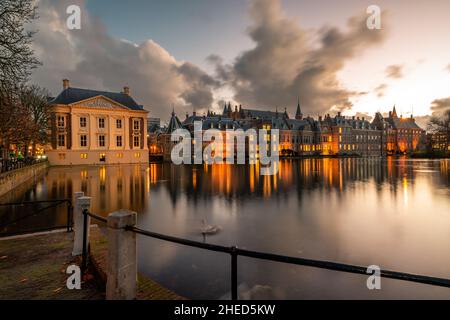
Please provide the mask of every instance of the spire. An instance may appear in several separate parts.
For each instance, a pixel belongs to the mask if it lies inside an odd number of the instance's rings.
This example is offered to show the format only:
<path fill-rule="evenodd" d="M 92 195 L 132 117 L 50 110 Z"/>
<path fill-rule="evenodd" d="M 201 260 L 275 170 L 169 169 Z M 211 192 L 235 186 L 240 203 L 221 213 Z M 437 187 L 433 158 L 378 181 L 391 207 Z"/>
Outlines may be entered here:
<path fill-rule="evenodd" d="M 301 120 L 303 116 L 301 110 L 299 98 L 298 96 L 298 101 L 295 117 L 295 119 L 300 120 Z"/>
<path fill-rule="evenodd" d="M 396 110 L 396 106 L 394 105 L 392 113 L 392 117 L 398 117 L 397 114 Z"/>
<path fill-rule="evenodd" d="M 224 109 L 223 110 L 223 114 L 221 115 L 224 115 L 224 117 L 227 111 L 227 104 L 225 101 Z"/>

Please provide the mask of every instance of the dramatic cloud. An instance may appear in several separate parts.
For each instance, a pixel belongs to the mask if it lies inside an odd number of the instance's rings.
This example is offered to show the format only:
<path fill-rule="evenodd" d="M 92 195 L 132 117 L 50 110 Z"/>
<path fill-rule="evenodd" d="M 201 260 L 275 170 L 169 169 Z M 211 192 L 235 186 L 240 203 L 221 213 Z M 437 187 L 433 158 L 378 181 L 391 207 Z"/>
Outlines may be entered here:
<path fill-rule="evenodd" d="M 438 116 L 442 115 L 444 111 L 449 110 L 450 110 L 450 97 L 447 98 L 437 99 L 431 102 L 431 104 L 430 108 L 432 113 L 431 116 L 429 115 L 415 117 L 415 119 L 418 125 L 422 128 L 427 128 L 429 122 L 432 116 Z"/>
<path fill-rule="evenodd" d="M 109 35 L 101 23 L 89 15 L 85 8 L 84 1 L 56 1 L 42 0 L 38 2 L 40 18 L 34 27 L 40 30 L 37 34 L 33 45 L 39 59 L 43 62 L 43 66 L 35 72 L 33 80 L 41 85 L 50 89 L 55 95 L 61 91 L 61 79 L 66 78 L 71 79 L 71 86 L 83 87 L 102 90 L 121 91 L 124 85 L 130 86 L 132 96 L 155 116 L 167 118 L 173 104 L 179 111 L 206 108 L 210 107 L 213 101 L 213 90 L 220 84 L 199 68 L 191 63 L 178 61 L 168 52 L 154 41 L 148 40 L 138 45 L 127 41 L 115 38 Z M 66 8 L 72 4 L 76 4 L 81 7 L 82 19 L 81 30 L 68 30 L 66 26 Z"/>
<path fill-rule="evenodd" d="M 253 22 L 248 31 L 251 38 L 255 43 L 255 47 L 239 55 L 232 65 L 223 65 L 216 56 L 210 58 L 210 62 L 216 62 L 217 75 L 235 91 L 235 100 L 244 105 L 263 108 L 273 108 L 277 106 L 290 106 L 294 107 L 299 95 L 305 114 L 315 114 L 325 112 L 329 110 L 343 110 L 352 107 L 350 99 L 362 93 L 350 91 L 341 86 L 337 75 L 348 60 L 359 55 L 366 49 L 383 41 L 384 37 L 384 31 L 376 30 L 369 30 L 366 26 L 366 16 L 348 19 L 348 30 L 344 32 L 336 28 L 328 27 L 321 29 L 318 33 L 319 43 L 312 43 L 311 39 L 307 33 L 298 26 L 298 22 L 288 18 L 282 11 L 278 0 L 255 0 L 251 2 L 249 11 Z"/>
<path fill-rule="evenodd" d="M 433 115 L 436 113 L 440 113 L 449 109 L 450 109 L 450 97 L 447 98 L 439 99 L 434 100 L 431 104 L 431 106 L 430 108 L 433 113 Z"/>
<path fill-rule="evenodd" d="M 399 79 L 403 77 L 403 66 L 399 65 L 391 65 L 387 67 L 385 72 L 386 72 L 387 77 L 395 79 Z"/>
<path fill-rule="evenodd" d="M 379 98 L 384 96 L 384 93 L 388 86 L 385 84 L 380 84 L 380 85 L 376 87 L 374 91 L 375 91 L 375 92 Z"/>

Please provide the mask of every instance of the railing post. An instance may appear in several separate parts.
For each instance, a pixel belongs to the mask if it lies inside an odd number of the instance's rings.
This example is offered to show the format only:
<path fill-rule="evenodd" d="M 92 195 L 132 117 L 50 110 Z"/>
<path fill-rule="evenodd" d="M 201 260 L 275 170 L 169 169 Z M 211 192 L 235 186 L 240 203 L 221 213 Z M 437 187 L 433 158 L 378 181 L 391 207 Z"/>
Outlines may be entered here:
<path fill-rule="evenodd" d="M 88 240 L 89 231 L 89 227 L 85 236 L 84 231 L 84 221 L 83 210 L 85 209 L 89 210 L 90 208 L 91 197 L 79 196 L 81 197 L 76 198 L 76 201 L 74 217 L 74 246 L 72 254 L 73 256 L 77 256 L 83 254 L 83 243 L 84 235 Z"/>
<path fill-rule="evenodd" d="M 237 278 L 237 256 L 236 247 L 232 246 L 234 247 L 231 247 L 231 299 L 234 300 L 238 300 Z"/>
<path fill-rule="evenodd" d="M 73 208 L 71 200 L 67 200 L 67 232 L 73 231 Z M 76 198 L 76 194 L 75 192 L 75 196 Z"/>
<path fill-rule="evenodd" d="M 106 295 L 106 300 L 131 300 L 136 298 L 137 282 L 137 264 L 136 241 L 136 233 L 124 229 L 128 226 L 134 226 L 136 223 L 136 213 L 128 210 L 119 210 L 108 215 L 107 220 L 108 250 L 108 257 Z"/>

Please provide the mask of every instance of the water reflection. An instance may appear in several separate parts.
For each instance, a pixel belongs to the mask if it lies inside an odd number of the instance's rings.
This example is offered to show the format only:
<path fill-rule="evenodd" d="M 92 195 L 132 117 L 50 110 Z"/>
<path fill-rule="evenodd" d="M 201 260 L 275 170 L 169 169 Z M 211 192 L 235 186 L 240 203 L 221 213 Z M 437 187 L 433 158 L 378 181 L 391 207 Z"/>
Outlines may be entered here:
<path fill-rule="evenodd" d="M 202 219 L 222 227 L 222 232 L 205 240 L 209 242 L 283 254 L 363 265 L 377 264 L 384 268 L 450 278 L 450 194 L 450 179 L 449 160 L 412 160 L 404 158 L 372 159 L 343 159 L 330 158 L 326 159 L 281 160 L 278 175 L 261 177 L 259 165 L 204 165 L 178 166 L 164 164 L 51 168 L 45 177 L 24 190 L 8 194 L 1 202 L 12 201 L 67 198 L 80 189 L 93 198 L 92 212 L 103 215 L 122 208 L 138 211 L 138 225 L 144 229 L 202 241 L 199 231 Z M 385 280 L 382 292 L 367 291 L 364 277 L 243 259 L 239 263 L 239 280 L 242 295 L 248 296 L 254 287 L 260 285 L 271 298 L 450 298 L 449 290 Z M 140 270 L 177 292 L 190 298 L 224 298 L 229 292 L 229 256 L 169 244 L 156 240 L 138 237 Z M 44 221 L 51 223 L 61 218 L 57 213 Z M 6 211 L 0 211 L 0 221 L 10 218 Z"/>

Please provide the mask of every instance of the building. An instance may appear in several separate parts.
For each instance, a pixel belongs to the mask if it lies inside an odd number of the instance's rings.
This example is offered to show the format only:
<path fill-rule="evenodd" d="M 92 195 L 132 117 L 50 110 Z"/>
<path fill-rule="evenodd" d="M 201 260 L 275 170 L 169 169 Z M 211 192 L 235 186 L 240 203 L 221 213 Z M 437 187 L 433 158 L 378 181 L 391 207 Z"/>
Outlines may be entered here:
<path fill-rule="evenodd" d="M 46 152 L 51 165 L 109 164 L 126 163 L 148 163 L 148 149 L 146 141 L 147 131 L 147 111 L 132 98 L 128 87 L 124 87 L 122 92 L 110 92 L 70 87 L 69 80 L 65 79 L 63 83 L 63 90 L 57 97 L 50 101 L 51 108 L 50 127 L 50 143 L 47 147 Z"/>
<path fill-rule="evenodd" d="M 400 154 L 409 153 L 417 150 L 424 136 L 424 132 L 415 122 L 413 117 L 408 118 L 398 117 L 395 108 L 389 113 L 389 117 L 383 117 L 380 113 L 376 113 L 373 121 L 369 122 L 365 117 L 346 117 L 339 112 L 334 116 L 327 114 L 316 119 L 308 116 L 304 118 L 299 101 L 297 102 L 295 118 L 290 118 L 286 109 L 282 112 L 276 111 L 264 111 L 256 109 L 246 109 L 241 106 L 236 106 L 232 108 L 230 103 L 224 105 L 222 114 L 217 115 L 213 112 L 208 111 L 206 115 L 200 116 L 194 112 L 191 116 L 187 115 L 185 120 L 181 122 L 173 111 L 168 127 L 157 130 L 151 134 L 151 146 L 156 150 L 163 150 L 165 160 L 170 160 L 170 153 L 174 143 L 170 139 L 171 132 L 178 128 L 185 128 L 193 133 L 194 121 L 202 121 L 202 130 L 213 128 L 221 130 L 225 133 L 225 129 L 266 129 L 269 141 L 272 129 L 279 129 L 279 146 L 278 151 L 280 156 L 384 156 L 390 154 Z M 203 142 L 205 147 L 210 142 Z"/>
<path fill-rule="evenodd" d="M 450 131 L 439 131 L 431 134 L 431 147 L 432 151 L 446 152 L 450 152 Z"/>
<path fill-rule="evenodd" d="M 389 117 L 383 118 L 381 114 L 377 113 L 373 123 L 379 130 L 384 130 L 383 134 L 385 147 L 387 154 L 406 154 L 417 150 L 422 142 L 424 141 L 425 131 L 418 126 L 412 114 L 409 118 L 402 116 L 398 117 L 395 105 L 392 111 L 389 112 Z"/>

